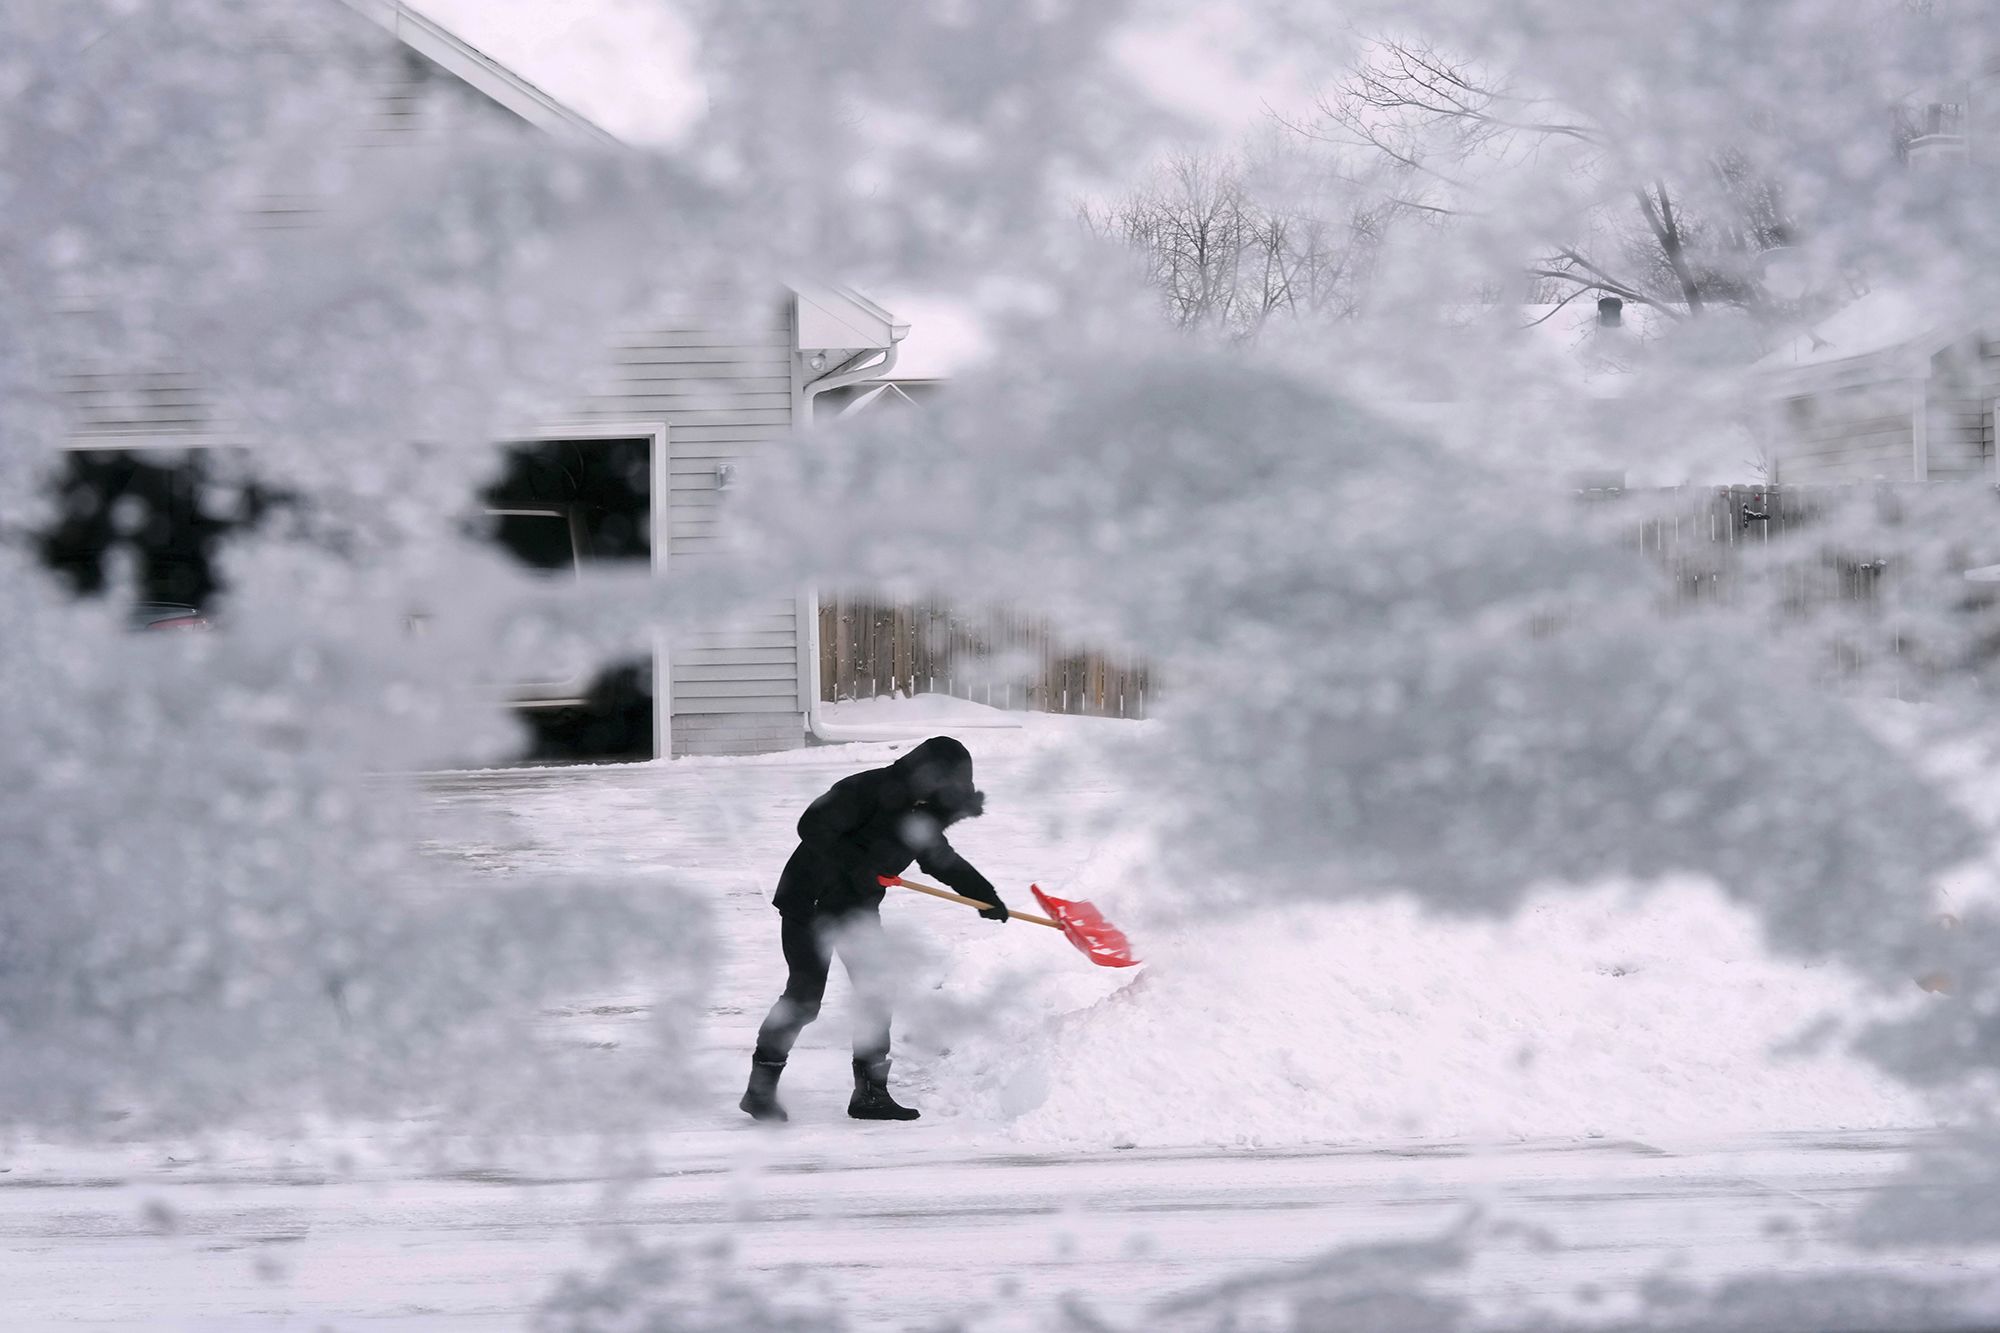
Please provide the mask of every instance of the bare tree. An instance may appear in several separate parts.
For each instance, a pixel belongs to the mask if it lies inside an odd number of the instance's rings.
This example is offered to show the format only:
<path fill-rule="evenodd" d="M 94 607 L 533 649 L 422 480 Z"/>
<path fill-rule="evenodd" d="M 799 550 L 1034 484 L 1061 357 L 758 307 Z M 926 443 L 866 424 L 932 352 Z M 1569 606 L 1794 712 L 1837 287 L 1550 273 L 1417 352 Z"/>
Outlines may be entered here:
<path fill-rule="evenodd" d="M 1381 229 L 1376 211 L 1327 201 L 1295 162 L 1184 153 L 1168 160 L 1142 185 L 1108 205 L 1081 209 L 1084 223 L 1099 235 L 1128 244 L 1142 256 L 1170 321 L 1183 330 L 1208 330 L 1233 339 L 1255 338 L 1275 316 L 1337 318 L 1351 314 L 1358 303 Z"/>
<path fill-rule="evenodd" d="M 1795 228 L 1778 185 L 1738 150 L 1721 146 L 1707 156 L 1705 179 L 1676 182 L 1658 178 L 1615 185 L 1623 156 L 1612 132 L 1499 73 L 1417 41 L 1382 40 L 1317 107 L 1317 117 L 1290 127 L 1313 141 L 1332 146 L 1344 175 L 1381 199 L 1387 215 L 1444 220 L 1480 210 L 1482 178 L 1552 152 L 1570 153 L 1579 170 L 1605 183 L 1606 191 L 1581 207 L 1567 230 L 1525 261 L 1528 274 L 1554 302 L 1589 293 L 1611 294 L 1680 317 L 1697 317 L 1719 305 L 1763 312 L 1771 303 L 1757 275 L 1762 254 L 1789 243 Z"/>

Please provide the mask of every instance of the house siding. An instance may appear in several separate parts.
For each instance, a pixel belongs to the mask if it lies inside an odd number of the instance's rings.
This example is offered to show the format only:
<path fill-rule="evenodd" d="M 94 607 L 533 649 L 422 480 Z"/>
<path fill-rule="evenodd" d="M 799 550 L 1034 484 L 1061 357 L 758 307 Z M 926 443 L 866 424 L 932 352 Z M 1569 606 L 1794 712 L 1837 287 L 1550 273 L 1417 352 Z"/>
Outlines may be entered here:
<path fill-rule="evenodd" d="M 192 444 L 217 433 L 218 415 L 214 392 L 200 375 L 192 371 L 167 367 L 146 371 L 134 371 L 106 362 L 80 367 L 61 376 L 61 385 L 71 423 L 69 442 L 76 447 L 139 447 L 160 443 Z"/>
<path fill-rule="evenodd" d="M 1990 473 L 1991 392 L 1983 382 L 1986 374 L 1980 340 L 1970 339 L 1938 353 L 1932 360 L 1930 377 L 1925 386 L 1926 431 L 1925 474 L 1929 480 L 1967 480 Z"/>
<path fill-rule="evenodd" d="M 487 98 L 421 54 L 390 39 L 394 49 L 370 70 L 369 99 L 354 127 L 362 143 L 372 146 L 445 143 L 464 131 L 505 127 L 529 134 L 537 132 L 527 122 Z"/>
<path fill-rule="evenodd" d="M 1979 358 L 1979 376 L 1984 414 L 1981 430 L 1982 452 L 1990 477 L 2000 470 L 2000 453 L 1996 453 L 1996 446 L 2000 446 L 1995 435 L 1996 408 L 2000 408 L 2000 342 L 1983 336 L 1978 340 Z"/>
<path fill-rule="evenodd" d="M 1779 482 L 1812 483 L 1884 479 L 1907 480 L 1914 476 L 1916 388 L 1909 380 L 1880 383 L 1848 385 L 1813 394 L 1793 397 L 1781 404 L 1778 445 L 1772 450 Z"/>
<path fill-rule="evenodd" d="M 668 566 L 671 578 L 699 578 L 703 563 L 717 557 L 729 498 L 721 468 L 749 465 L 765 447 L 788 438 L 793 428 L 793 334 L 790 302 L 772 300 L 747 313 L 725 301 L 690 301 L 617 338 L 603 368 L 588 379 L 580 415 L 585 419 L 666 422 L 668 430 L 667 497 Z M 668 644 L 672 747 L 674 756 L 775 751 L 804 745 L 807 704 L 800 685 L 805 633 L 797 598 L 770 597 L 726 621 L 679 634 Z"/>
<path fill-rule="evenodd" d="M 741 303 L 696 295 L 615 339 L 600 370 L 585 379 L 570 417 L 587 422 L 666 424 L 664 524 L 668 577 L 696 578 L 719 547 L 727 497 L 718 468 L 747 460 L 793 431 L 794 339 L 792 305 L 776 295 L 746 315 Z M 808 624 L 796 597 L 773 596 L 729 621 L 683 634 L 667 645 L 673 755 L 740 753 L 795 748 L 804 744 L 809 681 Z M 163 361 L 150 365 L 106 363 L 76 366 L 64 379 L 72 447 L 194 446 L 245 441 L 236 415 L 196 369 Z M 325 131 L 337 141 L 382 148 L 434 146 L 466 133 L 542 132 L 424 56 L 329 0 L 380 54 L 350 115 Z M 244 203 L 256 226 L 276 230 L 312 227 L 322 206 L 307 190 L 278 180 Z M 81 307 L 70 317 L 89 321 L 93 312 Z"/>
<path fill-rule="evenodd" d="M 322 128 L 328 142 L 363 148 L 417 148 L 441 145 L 468 134 L 539 133 L 530 124 L 342 4 L 330 1 L 322 8 L 292 20 L 288 42 L 330 52 L 359 53 L 366 63 L 357 76 L 358 99 Z M 73 447 L 195 446 L 244 441 L 244 421 L 210 377 L 186 362 L 164 357 L 136 363 L 105 359 L 75 366 L 61 379 L 71 423 L 67 438 Z M 313 227 L 330 202 L 303 179 L 287 179 L 283 169 L 240 203 L 249 225 L 261 231 L 296 231 Z M 86 299 L 64 315 L 88 329 L 100 312 Z"/>
<path fill-rule="evenodd" d="M 1842 483 L 1878 480 L 1978 480 L 1995 476 L 1995 408 L 2000 399 L 2000 343 L 1974 333 L 1935 350 L 1927 361 L 1902 359 L 1918 349 L 1904 349 L 1897 358 L 1869 357 L 1826 369 L 1809 388 L 1798 388 L 1778 402 L 1772 454 L 1777 465 L 1776 479 L 1796 483 Z"/>

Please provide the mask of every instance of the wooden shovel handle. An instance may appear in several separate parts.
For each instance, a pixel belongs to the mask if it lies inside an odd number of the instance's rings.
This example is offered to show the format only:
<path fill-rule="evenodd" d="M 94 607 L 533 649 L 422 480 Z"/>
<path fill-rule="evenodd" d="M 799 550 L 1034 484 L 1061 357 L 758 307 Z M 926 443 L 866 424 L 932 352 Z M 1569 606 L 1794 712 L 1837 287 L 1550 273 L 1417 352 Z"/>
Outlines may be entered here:
<path fill-rule="evenodd" d="M 878 878 L 886 885 L 899 886 L 932 896 L 983 910 L 990 908 L 992 904 L 958 894 L 942 888 L 897 877 L 883 876 Z M 1057 922 L 1042 916 L 1010 910 L 1010 919 L 1024 921 L 1060 930 L 1062 926 Z"/>

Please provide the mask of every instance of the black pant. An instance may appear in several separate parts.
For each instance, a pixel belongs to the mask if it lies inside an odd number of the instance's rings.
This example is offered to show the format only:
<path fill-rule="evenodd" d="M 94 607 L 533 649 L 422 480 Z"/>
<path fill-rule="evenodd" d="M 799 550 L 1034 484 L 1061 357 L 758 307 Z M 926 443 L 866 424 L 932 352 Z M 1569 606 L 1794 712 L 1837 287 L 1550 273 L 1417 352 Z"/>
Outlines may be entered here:
<path fill-rule="evenodd" d="M 885 951 L 886 943 L 877 909 L 854 909 L 830 918 L 811 913 L 789 913 L 781 915 L 781 945 L 789 973 L 785 989 L 759 1028 L 756 1059 L 784 1061 L 804 1027 L 819 1015 L 833 953 L 838 953 L 850 979 L 854 995 L 854 1060 L 872 1064 L 889 1056 L 891 1019 Z"/>

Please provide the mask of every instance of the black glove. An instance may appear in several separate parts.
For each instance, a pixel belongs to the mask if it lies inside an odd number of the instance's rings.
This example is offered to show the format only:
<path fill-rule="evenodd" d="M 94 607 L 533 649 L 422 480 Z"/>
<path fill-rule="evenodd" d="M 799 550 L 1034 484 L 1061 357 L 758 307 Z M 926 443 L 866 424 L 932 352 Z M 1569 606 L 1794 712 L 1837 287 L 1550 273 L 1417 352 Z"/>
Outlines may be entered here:
<path fill-rule="evenodd" d="M 992 904 L 978 913 L 984 919 L 1004 922 L 1009 919 L 1009 911 L 995 891 L 989 888 L 983 892 L 975 890 L 966 892 L 962 895 Z"/>

